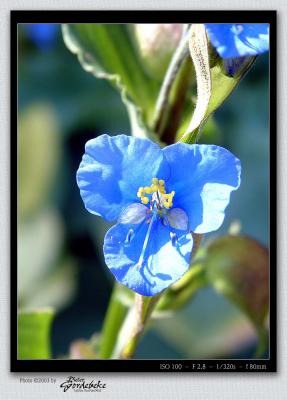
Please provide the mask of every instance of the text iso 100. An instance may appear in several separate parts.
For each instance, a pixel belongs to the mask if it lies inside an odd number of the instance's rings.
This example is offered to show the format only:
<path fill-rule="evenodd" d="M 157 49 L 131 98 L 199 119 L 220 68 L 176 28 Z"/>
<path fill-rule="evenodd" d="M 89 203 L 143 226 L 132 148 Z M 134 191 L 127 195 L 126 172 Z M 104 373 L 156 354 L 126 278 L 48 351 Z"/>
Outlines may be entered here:
<path fill-rule="evenodd" d="M 182 366 L 183 367 L 181 363 L 166 363 L 164 364 L 160 364 L 160 370 L 167 370 L 165 371 L 171 370 L 175 371 L 178 370 L 176 371 L 182 370 Z"/>

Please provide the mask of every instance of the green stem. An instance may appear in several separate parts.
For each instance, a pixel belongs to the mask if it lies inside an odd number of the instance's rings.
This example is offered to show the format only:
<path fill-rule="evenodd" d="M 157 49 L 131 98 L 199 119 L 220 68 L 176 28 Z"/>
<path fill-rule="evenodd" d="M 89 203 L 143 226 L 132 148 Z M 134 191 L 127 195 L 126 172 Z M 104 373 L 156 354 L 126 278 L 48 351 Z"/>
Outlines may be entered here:
<path fill-rule="evenodd" d="M 115 284 L 110 300 L 107 312 L 105 318 L 101 335 L 100 349 L 99 358 L 104 359 L 110 358 L 113 352 L 118 335 L 120 329 L 127 313 L 127 307 L 120 301 L 118 297 L 118 293 L 120 289 L 118 285 L 119 284 Z"/>
<path fill-rule="evenodd" d="M 118 342 L 114 353 L 112 358 L 130 359 L 134 354 L 139 341 L 150 318 L 152 312 L 160 296 L 147 297 L 136 294 L 134 306 L 130 310 L 124 323 L 118 338 Z"/>
<path fill-rule="evenodd" d="M 187 57 L 184 61 L 182 65 L 174 82 L 169 98 L 166 108 L 164 119 L 163 119 L 158 132 L 157 132 L 163 142 L 169 145 L 174 143 L 176 134 L 183 116 L 186 104 L 186 100 L 190 83 L 195 80 L 195 73 L 193 65 L 191 59 Z"/>
<path fill-rule="evenodd" d="M 177 76 L 179 70 L 184 61 L 188 56 L 188 34 L 189 33 L 185 32 L 178 47 L 173 56 L 171 62 L 169 66 L 160 90 L 155 109 L 155 114 L 153 124 L 153 130 L 160 134 L 164 122 L 166 118 L 166 115 L 169 96 L 174 82 Z"/>

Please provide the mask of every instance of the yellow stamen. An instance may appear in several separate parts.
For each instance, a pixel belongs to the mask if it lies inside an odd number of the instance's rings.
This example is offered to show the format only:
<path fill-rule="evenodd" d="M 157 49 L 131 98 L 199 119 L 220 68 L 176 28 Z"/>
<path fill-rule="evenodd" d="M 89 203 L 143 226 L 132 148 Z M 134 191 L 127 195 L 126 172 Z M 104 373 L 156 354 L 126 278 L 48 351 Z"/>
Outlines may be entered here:
<path fill-rule="evenodd" d="M 145 186 L 144 191 L 146 194 L 151 194 L 152 192 L 152 191 L 151 187 L 146 187 Z"/>
<path fill-rule="evenodd" d="M 142 196 L 141 201 L 143 204 L 148 204 L 149 202 L 149 198 L 147 197 L 143 197 Z"/>
<path fill-rule="evenodd" d="M 174 190 L 170 193 L 166 193 L 165 185 L 165 181 L 163 179 L 159 179 L 155 177 L 153 178 L 152 179 L 152 184 L 149 186 L 143 187 L 139 187 L 137 194 L 137 198 L 138 196 L 141 200 L 141 204 L 148 204 L 153 197 L 149 197 L 148 195 L 152 195 L 157 192 L 158 194 L 157 198 L 162 200 L 157 200 L 160 201 L 162 206 L 168 209 L 172 207 L 173 205 L 173 198 L 175 194 Z"/>

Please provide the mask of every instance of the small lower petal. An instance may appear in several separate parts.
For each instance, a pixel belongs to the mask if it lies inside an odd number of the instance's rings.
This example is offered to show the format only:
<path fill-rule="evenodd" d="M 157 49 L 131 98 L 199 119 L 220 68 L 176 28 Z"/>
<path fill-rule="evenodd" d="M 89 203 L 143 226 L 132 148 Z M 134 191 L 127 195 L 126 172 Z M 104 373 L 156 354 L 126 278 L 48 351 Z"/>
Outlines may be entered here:
<path fill-rule="evenodd" d="M 149 230 L 149 223 L 143 223 L 140 228 L 136 231 L 131 241 L 127 242 L 126 238 L 132 226 L 119 224 L 112 227 L 106 234 L 104 245 L 104 252 L 106 264 L 114 275 L 118 282 L 128 287 L 132 290 L 144 296 L 152 296 L 157 294 L 181 278 L 188 269 L 193 244 L 192 235 L 177 231 L 173 232 L 177 240 L 172 241 L 170 235 L 171 231 L 169 227 L 164 225 L 161 219 L 157 218 Z M 149 236 L 148 241 L 143 252 L 143 248 L 147 233 Z"/>
<path fill-rule="evenodd" d="M 187 231 L 188 229 L 188 217 L 186 213 L 182 209 L 178 208 L 173 208 L 168 212 L 167 217 L 169 223 L 172 228 L 184 231 Z"/>
<path fill-rule="evenodd" d="M 125 209 L 123 211 L 120 215 L 117 222 L 119 224 L 138 224 L 145 220 L 151 212 L 149 208 L 148 208 L 144 205 L 140 203 L 133 203 Z"/>

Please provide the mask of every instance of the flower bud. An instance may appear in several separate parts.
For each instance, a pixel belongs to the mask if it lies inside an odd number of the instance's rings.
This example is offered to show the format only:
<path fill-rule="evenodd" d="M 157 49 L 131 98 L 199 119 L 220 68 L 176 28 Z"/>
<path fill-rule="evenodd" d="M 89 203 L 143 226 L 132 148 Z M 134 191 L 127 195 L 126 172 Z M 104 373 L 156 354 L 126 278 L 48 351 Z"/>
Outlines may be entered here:
<path fill-rule="evenodd" d="M 138 47 L 139 53 L 142 59 L 147 72 L 154 78 L 161 80 L 165 73 L 172 55 L 180 41 L 183 29 L 183 24 L 135 24 L 134 29 L 136 43 Z"/>
<path fill-rule="evenodd" d="M 221 59 L 221 69 L 224 74 L 230 77 L 238 78 L 236 77 L 238 77 L 248 70 L 256 58 L 255 55 L 251 57 L 247 56 L 245 57 L 241 57 L 231 58 Z"/>

